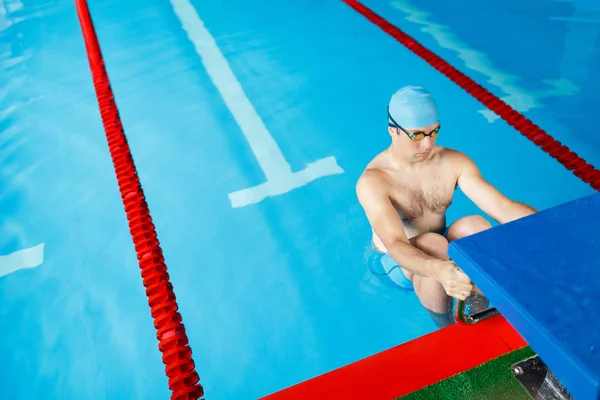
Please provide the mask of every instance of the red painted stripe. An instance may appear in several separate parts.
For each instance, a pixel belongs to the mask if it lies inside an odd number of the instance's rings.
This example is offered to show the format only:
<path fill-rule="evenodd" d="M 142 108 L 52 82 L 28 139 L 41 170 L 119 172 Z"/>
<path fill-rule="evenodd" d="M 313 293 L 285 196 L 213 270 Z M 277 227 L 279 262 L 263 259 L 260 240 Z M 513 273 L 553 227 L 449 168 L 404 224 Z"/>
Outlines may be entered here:
<path fill-rule="evenodd" d="M 298 384 L 262 398 L 263 400 L 328 399 L 354 399 L 387 400 L 406 395 L 447 378 L 476 367 L 492 359 L 528 345 L 503 317 L 497 316 L 473 325 L 456 324 L 424 336 Z"/>
<path fill-rule="evenodd" d="M 380 28 L 454 82 L 494 112 L 547 153 L 557 160 L 574 174 L 596 190 L 600 190 L 600 171 L 573 152 L 566 146 L 557 141 L 535 124 L 477 83 L 421 44 L 404 32 L 356 0 L 342 0 L 351 7 Z"/>
<path fill-rule="evenodd" d="M 126 138 L 105 67 L 101 51 L 88 7 L 85 0 L 75 0 L 100 111 L 121 195 L 138 259 L 151 313 L 157 333 L 158 346 L 161 351 L 170 390 L 172 391 L 171 400 L 196 400 L 203 396 L 203 389 L 199 382 L 188 340 L 169 277 L 157 236 Z"/>

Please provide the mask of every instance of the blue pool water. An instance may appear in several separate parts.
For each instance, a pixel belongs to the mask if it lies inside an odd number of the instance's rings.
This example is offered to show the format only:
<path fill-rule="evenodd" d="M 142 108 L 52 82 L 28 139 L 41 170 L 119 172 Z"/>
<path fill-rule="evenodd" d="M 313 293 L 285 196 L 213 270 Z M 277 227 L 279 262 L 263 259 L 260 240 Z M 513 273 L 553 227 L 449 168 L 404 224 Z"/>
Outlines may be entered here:
<path fill-rule="evenodd" d="M 90 6 L 127 136 L 162 246 L 199 373 L 209 399 L 253 399 L 410 340 L 437 329 L 413 295 L 387 286 L 367 270 L 371 232 L 354 193 L 354 183 L 369 159 L 388 145 L 385 107 L 393 91 L 404 84 L 423 84 L 436 96 L 444 127 L 438 143 L 463 150 L 478 162 L 485 176 L 508 196 L 543 209 L 589 194 L 591 189 L 453 83 L 340 1 L 268 2 L 173 0 L 90 1 Z M 168 399 L 167 382 L 99 114 L 76 12 L 71 1 L 7 0 L 0 2 L 0 279 L 0 398 L 13 399 Z M 594 165 L 600 168 L 600 137 L 592 124 L 600 83 L 593 72 L 598 63 L 599 8 L 590 1 L 507 2 L 490 6 L 472 0 L 452 7 L 436 1 L 372 0 L 364 3 L 400 27 L 527 116 Z M 452 219 L 479 211 L 459 192 L 448 215 Z"/>

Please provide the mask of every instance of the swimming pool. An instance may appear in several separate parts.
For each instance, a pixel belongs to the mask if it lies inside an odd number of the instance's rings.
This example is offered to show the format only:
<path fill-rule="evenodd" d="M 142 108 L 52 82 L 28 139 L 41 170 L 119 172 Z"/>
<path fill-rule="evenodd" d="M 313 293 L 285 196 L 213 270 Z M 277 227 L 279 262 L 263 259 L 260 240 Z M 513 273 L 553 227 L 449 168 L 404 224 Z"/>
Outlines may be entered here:
<path fill-rule="evenodd" d="M 484 174 L 507 195 L 543 209 L 589 194 L 593 190 L 503 121 L 492 116 L 479 102 L 341 1 L 259 3 L 174 0 L 133 2 L 89 2 L 125 130 L 161 244 L 202 383 L 209 399 L 238 399 L 259 397 L 433 331 L 435 327 L 412 294 L 391 288 L 369 273 L 366 263 L 370 245 L 369 227 L 354 194 L 354 182 L 370 158 L 387 145 L 385 106 L 395 88 L 410 83 L 426 85 L 440 104 L 443 129 L 438 142 L 465 151 L 479 163 Z M 1 63 L 0 156 L 2 161 L 0 243 L 0 326 L 4 327 L 0 353 L 3 359 L 0 395 L 6 398 L 167 398 L 169 393 L 132 243 L 106 143 L 77 16 L 72 1 L 34 1 L 0 2 Z M 591 71 L 597 60 L 598 7 L 589 2 L 552 2 L 550 10 L 538 2 L 523 4 L 511 1 L 493 10 L 468 2 L 457 9 L 430 2 L 363 1 L 488 89 L 520 111 L 595 166 L 600 166 L 600 139 L 589 120 L 599 84 Z M 450 211 L 449 219 L 478 211 L 459 192 Z"/>

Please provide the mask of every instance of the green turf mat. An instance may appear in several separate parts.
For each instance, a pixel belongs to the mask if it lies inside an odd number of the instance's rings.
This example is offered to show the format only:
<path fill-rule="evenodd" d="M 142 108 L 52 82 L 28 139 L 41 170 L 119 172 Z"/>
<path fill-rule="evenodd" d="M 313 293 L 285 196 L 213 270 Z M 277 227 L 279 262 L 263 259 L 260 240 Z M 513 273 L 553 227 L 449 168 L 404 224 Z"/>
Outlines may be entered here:
<path fill-rule="evenodd" d="M 444 380 L 398 399 L 405 400 L 521 400 L 530 400 L 533 399 L 513 375 L 510 369 L 511 365 L 535 355 L 531 348 L 525 347 L 492 360 L 482 365 Z"/>

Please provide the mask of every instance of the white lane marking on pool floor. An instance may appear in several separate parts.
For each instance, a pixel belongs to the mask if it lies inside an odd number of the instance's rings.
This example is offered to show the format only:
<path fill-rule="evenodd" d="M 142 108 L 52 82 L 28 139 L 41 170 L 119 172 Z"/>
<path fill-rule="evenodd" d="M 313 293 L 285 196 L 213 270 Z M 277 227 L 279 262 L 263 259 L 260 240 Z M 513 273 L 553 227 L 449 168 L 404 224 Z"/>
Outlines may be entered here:
<path fill-rule="evenodd" d="M 273 137 L 254 108 L 217 45 L 215 40 L 207 29 L 189 0 L 170 0 L 175 12 L 208 73 L 247 140 L 266 178 L 266 182 L 259 185 L 229 193 L 230 202 L 233 207 L 242 207 L 262 201 L 267 197 L 280 195 L 305 185 L 319 178 L 344 173 L 333 156 L 326 157 L 308 164 L 304 169 L 293 173 L 290 165 L 285 158 Z"/>
<path fill-rule="evenodd" d="M 44 243 L 28 248 L 16 251 L 7 255 L 0 255 L 0 277 L 2 277 L 9 274 L 24 269 L 39 267 L 43 263 L 44 257 Z"/>

